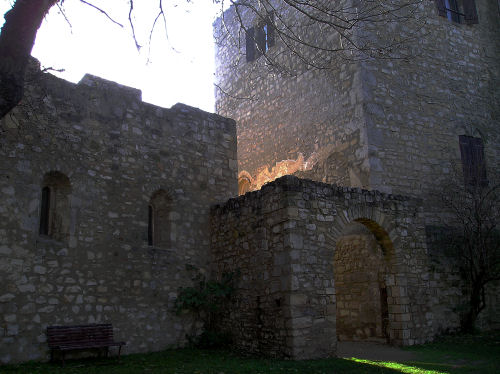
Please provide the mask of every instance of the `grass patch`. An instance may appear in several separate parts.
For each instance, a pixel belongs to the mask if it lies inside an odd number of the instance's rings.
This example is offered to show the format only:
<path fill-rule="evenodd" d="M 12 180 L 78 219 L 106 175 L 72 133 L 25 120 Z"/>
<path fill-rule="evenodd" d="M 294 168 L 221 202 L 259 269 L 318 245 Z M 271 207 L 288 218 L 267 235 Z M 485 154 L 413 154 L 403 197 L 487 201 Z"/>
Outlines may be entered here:
<path fill-rule="evenodd" d="M 500 372 L 500 331 L 470 335 L 456 335 L 443 337 L 430 344 L 406 348 L 409 350 L 417 353 L 419 357 L 419 362 L 412 363 L 420 367 L 430 370 L 439 370 L 445 373 L 458 373 L 462 374 L 469 373 L 475 373 L 496 374 Z"/>
<path fill-rule="evenodd" d="M 414 362 L 399 363 L 356 359 L 330 359 L 303 361 L 298 362 L 257 358 L 247 358 L 228 351 L 220 351 L 187 349 L 169 350 L 157 353 L 128 355 L 123 357 L 119 364 L 115 358 L 68 361 L 64 368 L 60 364 L 38 363 L 28 363 L 20 365 L 0 366 L 0 374 L 130 374 L 147 373 L 170 374 L 285 374 L 299 373 L 316 374 L 353 373 L 399 373 L 422 374 L 475 373 L 496 374 L 500 365 L 500 333 L 490 334 L 446 337 L 434 343 L 414 347 L 406 348 L 417 354 L 418 360 Z"/>

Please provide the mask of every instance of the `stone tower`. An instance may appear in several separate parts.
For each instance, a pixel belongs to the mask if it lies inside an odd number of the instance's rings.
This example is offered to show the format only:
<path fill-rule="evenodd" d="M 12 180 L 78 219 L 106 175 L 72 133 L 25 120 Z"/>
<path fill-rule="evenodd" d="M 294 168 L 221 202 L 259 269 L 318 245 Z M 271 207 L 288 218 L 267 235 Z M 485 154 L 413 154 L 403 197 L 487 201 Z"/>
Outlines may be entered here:
<path fill-rule="evenodd" d="M 498 3 L 486 0 L 432 1 L 394 1 L 380 4 L 407 4 L 397 11 L 358 22 L 349 32 L 338 28 L 343 35 L 276 1 L 255 1 L 253 9 L 245 2 L 230 8 L 215 22 L 216 52 L 216 109 L 219 114 L 235 119 L 237 124 L 239 180 L 239 194 L 254 190 L 283 175 L 290 174 L 320 182 L 415 197 L 422 200 L 422 224 L 410 224 L 409 229 L 423 228 L 426 236 L 424 255 L 417 259 L 414 250 L 409 250 L 409 267 L 414 270 L 420 265 L 432 270 L 418 274 L 432 291 L 430 301 L 434 333 L 456 329 L 460 318 L 456 307 L 466 299 L 460 280 L 456 259 L 448 257 L 434 239 L 447 223 L 447 211 L 441 204 L 446 184 L 462 185 L 480 174 L 481 181 L 498 181 L 500 154 L 500 11 Z M 354 208 L 356 216 L 327 250 L 336 277 L 354 280 L 354 268 L 363 268 L 366 274 L 373 274 L 360 259 L 381 253 L 374 240 L 379 236 L 366 222 L 361 210 Z M 339 339 L 384 339 L 384 318 L 371 322 L 361 316 L 374 314 L 363 306 L 361 298 L 356 298 L 355 313 L 344 308 L 342 296 L 357 294 L 352 281 L 347 281 L 343 290 L 340 278 L 335 280 L 336 312 L 342 319 L 336 321 L 336 334 Z M 384 302 L 394 296 L 384 294 L 390 281 L 386 274 L 372 281 L 373 292 L 365 301 L 381 300 L 380 305 L 371 305 L 379 316 Z M 366 2 L 351 0 L 336 2 L 341 19 L 366 15 Z M 482 313 L 490 327 L 498 323 L 499 293 L 493 287 L 489 291 L 489 310 Z M 316 228 L 322 223 L 304 212 L 317 207 L 310 200 L 298 208 L 299 223 Z M 368 217 L 389 232 L 386 221 Z M 304 45 L 314 43 L 326 49 L 319 52 Z M 305 257 L 316 249 L 313 245 L 300 251 Z M 259 194 L 249 194 L 241 201 L 253 201 Z M 390 320 L 390 325 L 405 324 L 402 320 Z M 401 277 L 401 287 L 413 279 Z M 313 235 L 307 227 L 304 235 Z M 333 230 L 327 224 L 324 231 Z"/>
<path fill-rule="evenodd" d="M 337 34 L 325 31 L 318 25 L 289 8 L 282 8 L 275 2 L 259 2 L 258 13 L 243 6 L 232 7 L 215 23 L 217 71 L 216 111 L 237 121 L 240 193 L 259 188 L 265 183 L 285 174 L 292 174 L 323 182 L 427 197 L 451 175 L 454 166 L 462 163 L 458 136 L 481 139 L 489 176 L 498 168 L 500 139 L 498 129 L 500 89 L 500 15 L 498 3 L 485 0 L 448 2 L 441 1 L 410 1 L 411 5 L 379 22 L 360 22 L 349 35 L 358 48 L 369 50 L 365 55 Z M 342 51 L 321 56 L 329 69 L 314 69 L 318 52 L 290 42 L 285 27 L 290 25 L 297 36 L 306 42 L 324 38 L 326 45 L 339 47 Z M 363 1 L 345 0 L 340 7 L 347 13 L 354 9 L 362 15 Z M 266 44 L 259 40 L 259 32 L 271 38 Z"/>

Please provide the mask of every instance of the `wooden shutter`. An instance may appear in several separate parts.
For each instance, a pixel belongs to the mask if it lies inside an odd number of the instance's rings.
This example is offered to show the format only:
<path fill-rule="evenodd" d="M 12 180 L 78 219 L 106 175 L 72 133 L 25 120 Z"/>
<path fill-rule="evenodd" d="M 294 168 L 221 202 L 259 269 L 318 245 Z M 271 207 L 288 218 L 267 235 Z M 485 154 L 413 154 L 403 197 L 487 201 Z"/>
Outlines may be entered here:
<path fill-rule="evenodd" d="M 249 62 L 255 60 L 255 31 L 254 27 L 253 27 L 246 30 L 246 61 Z"/>
<path fill-rule="evenodd" d="M 39 233 L 43 235 L 48 235 L 49 221 L 50 199 L 50 188 L 45 186 L 42 190 L 41 210 L 40 213 L 40 224 Z"/>
<path fill-rule="evenodd" d="M 464 18 L 466 24 L 477 24 L 478 22 L 478 16 L 476 7 L 475 0 L 463 0 L 463 4 Z"/>
<path fill-rule="evenodd" d="M 481 138 L 478 138 L 462 135 L 459 137 L 459 141 L 464 179 L 465 185 L 472 186 L 486 186 L 488 183 L 486 173 L 486 167 L 484 157 L 484 146 Z"/>
<path fill-rule="evenodd" d="M 474 169 L 474 178 L 477 184 L 483 187 L 488 185 L 486 173 L 486 165 L 484 155 L 484 147 L 483 142 L 481 138 L 472 138 L 471 145 L 472 143 L 472 150 Z"/>
<path fill-rule="evenodd" d="M 268 48 L 274 47 L 275 43 L 275 33 L 274 16 L 274 12 L 270 12 L 267 18 L 267 40 Z"/>
<path fill-rule="evenodd" d="M 447 17 L 446 11 L 445 2 L 444 0 L 435 0 L 435 3 L 438 11 L 438 15 L 442 17 Z"/>
<path fill-rule="evenodd" d="M 257 33 L 256 40 L 258 48 L 257 53 L 257 57 L 266 52 L 266 33 L 264 29 L 264 25 L 261 26 L 257 28 Z"/>

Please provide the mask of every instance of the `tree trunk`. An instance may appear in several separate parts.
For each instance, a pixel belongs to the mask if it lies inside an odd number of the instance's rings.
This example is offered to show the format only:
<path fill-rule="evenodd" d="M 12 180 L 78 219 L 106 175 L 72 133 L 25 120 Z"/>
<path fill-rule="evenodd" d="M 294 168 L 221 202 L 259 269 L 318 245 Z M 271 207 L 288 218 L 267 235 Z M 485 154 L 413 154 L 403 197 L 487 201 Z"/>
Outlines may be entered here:
<path fill-rule="evenodd" d="M 40 27 L 44 17 L 49 10 L 59 0 L 16 0 L 14 6 L 4 15 L 5 21 L 0 34 L 0 119 L 4 117 L 9 111 L 19 103 L 23 95 L 24 77 L 36 36 L 37 32 Z"/>
<path fill-rule="evenodd" d="M 484 305 L 483 290 L 484 286 L 477 284 L 473 284 L 470 297 L 469 308 L 462 322 L 462 331 L 468 333 L 474 332 L 475 326 L 479 313 L 484 309 Z"/>

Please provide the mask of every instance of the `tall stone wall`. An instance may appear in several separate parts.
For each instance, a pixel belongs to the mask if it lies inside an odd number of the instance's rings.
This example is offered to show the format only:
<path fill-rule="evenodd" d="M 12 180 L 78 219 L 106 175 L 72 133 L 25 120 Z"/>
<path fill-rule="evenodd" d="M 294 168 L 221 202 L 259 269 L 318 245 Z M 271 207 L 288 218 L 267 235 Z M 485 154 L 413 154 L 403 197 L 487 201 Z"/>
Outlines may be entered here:
<path fill-rule="evenodd" d="M 261 342 L 254 345 L 246 341 L 244 335 L 237 333 L 235 345 L 257 353 L 262 345 L 281 343 L 281 350 L 273 350 L 272 354 L 299 359 L 323 357 L 336 354 L 338 315 L 336 280 L 336 266 L 343 267 L 342 263 L 334 264 L 334 256 L 348 225 L 356 222 L 365 226 L 371 238 L 384 248 L 384 261 L 387 267 L 382 280 L 386 291 L 388 338 L 392 343 L 405 345 L 426 342 L 434 337 L 431 293 L 423 216 L 419 201 L 401 197 L 319 183 L 287 176 L 265 186 L 260 191 L 248 193 L 212 210 L 212 242 L 216 246 L 214 250 L 214 270 L 218 273 L 239 269 L 244 273 L 236 294 L 237 300 L 224 327 L 238 333 L 238 326 L 244 325 L 252 338 Z M 360 302 L 353 298 L 353 306 L 362 307 Z M 339 268 L 340 275 L 345 271 Z"/>
<path fill-rule="evenodd" d="M 187 264 L 208 272 L 210 258 L 209 209 L 211 204 L 224 201 L 237 193 L 236 134 L 234 121 L 180 104 L 166 109 L 143 103 L 140 91 L 87 75 L 75 85 L 33 69 L 22 103 L 0 122 L 0 279 L 0 359 L 2 363 L 46 358 L 48 352 L 45 333 L 46 326 L 109 322 L 114 324 L 116 339 L 126 341 L 125 353 L 152 351 L 184 344 L 186 335 L 199 328 L 191 318 L 176 316 L 172 309 L 179 287 L 191 285 L 191 275 L 186 269 Z M 170 201 L 159 227 L 164 238 L 159 246 L 148 245 L 148 206 L 159 190 Z M 43 208 L 43 189 L 47 182 L 51 191 L 50 222 L 47 232 L 42 232 L 40 221 Z"/>

